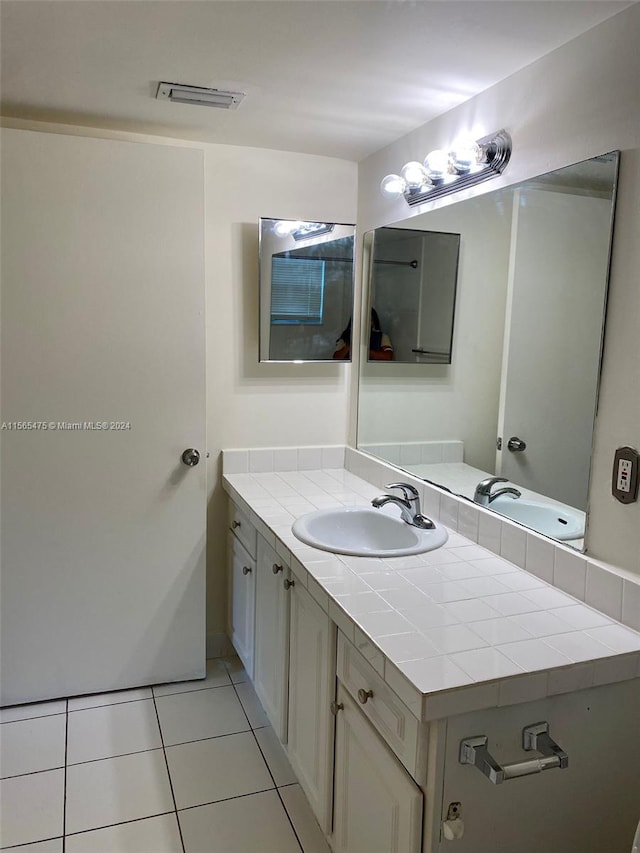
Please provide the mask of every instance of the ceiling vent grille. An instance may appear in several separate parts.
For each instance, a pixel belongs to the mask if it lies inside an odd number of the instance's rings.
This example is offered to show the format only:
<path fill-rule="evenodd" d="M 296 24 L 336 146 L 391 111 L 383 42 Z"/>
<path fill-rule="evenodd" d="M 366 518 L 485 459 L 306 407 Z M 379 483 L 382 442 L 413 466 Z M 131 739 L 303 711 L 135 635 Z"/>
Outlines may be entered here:
<path fill-rule="evenodd" d="M 160 82 L 156 94 L 156 99 L 166 99 L 181 103 L 225 109 L 236 109 L 245 97 L 244 93 L 226 91 L 217 89 L 165 82 Z"/>

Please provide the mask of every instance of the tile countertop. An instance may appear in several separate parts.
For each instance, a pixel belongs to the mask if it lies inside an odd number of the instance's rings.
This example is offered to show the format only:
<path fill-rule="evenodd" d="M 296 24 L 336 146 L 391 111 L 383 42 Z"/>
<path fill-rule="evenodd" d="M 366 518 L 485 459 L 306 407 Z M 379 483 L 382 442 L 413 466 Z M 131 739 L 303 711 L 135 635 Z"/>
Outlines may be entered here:
<path fill-rule="evenodd" d="M 428 720 L 479 709 L 510 705 L 640 676 L 640 635 L 450 529 L 447 543 L 439 549 L 411 557 L 382 559 L 338 555 L 309 547 L 295 538 L 290 526 L 298 516 L 320 508 L 343 505 L 366 505 L 383 490 L 341 468 L 290 472 L 225 474 L 222 482 L 229 496 L 249 515 L 256 528 L 289 564 L 295 575 L 418 718 Z"/>

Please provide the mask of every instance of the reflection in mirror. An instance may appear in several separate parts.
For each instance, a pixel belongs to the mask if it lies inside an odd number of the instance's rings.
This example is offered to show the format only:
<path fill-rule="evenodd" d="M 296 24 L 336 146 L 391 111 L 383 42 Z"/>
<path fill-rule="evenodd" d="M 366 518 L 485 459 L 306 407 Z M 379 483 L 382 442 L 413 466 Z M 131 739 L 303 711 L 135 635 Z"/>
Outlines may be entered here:
<path fill-rule="evenodd" d="M 393 361 L 408 363 L 450 363 L 460 236 L 455 234 L 386 227 L 370 233 L 371 245 L 369 251 L 369 293 L 372 321 L 369 360 L 381 360 L 378 354 L 379 343 L 373 337 L 377 331 L 386 336 L 388 345 L 393 347 Z"/>
<path fill-rule="evenodd" d="M 353 306 L 353 253 L 355 226 L 320 222 L 308 222 L 260 218 L 260 362 L 332 361 L 342 333 L 351 321 Z M 350 353 L 339 357 L 351 360 Z"/>
<path fill-rule="evenodd" d="M 583 547 L 592 443 L 602 343 L 618 157 L 614 152 L 514 186 L 422 214 L 393 226 L 408 229 L 459 233 L 460 251 L 451 364 L 377 365 L 363 361 L 360 373 L 357 447 L 578 549 Z M 483 483 L 494 476 L 505 480 Z"/>

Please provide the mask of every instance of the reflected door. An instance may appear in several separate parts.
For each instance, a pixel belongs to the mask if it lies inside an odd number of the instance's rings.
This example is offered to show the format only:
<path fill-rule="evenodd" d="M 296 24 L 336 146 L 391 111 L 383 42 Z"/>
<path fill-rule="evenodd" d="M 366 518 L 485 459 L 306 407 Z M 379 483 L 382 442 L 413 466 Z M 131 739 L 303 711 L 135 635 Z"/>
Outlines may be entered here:
<path fill-rule="evenodd" d="M 592 439 L 600 361 L 610 236 L 611 199 L 566 192 L 523 188 L 515 193 L 498 434 L 503 447 L 497 451 L 496 472 L 513 482 L 581 510 L 586 510 Z M 526 445 L 524 449 L 514 440 L 518 439 Z"/>

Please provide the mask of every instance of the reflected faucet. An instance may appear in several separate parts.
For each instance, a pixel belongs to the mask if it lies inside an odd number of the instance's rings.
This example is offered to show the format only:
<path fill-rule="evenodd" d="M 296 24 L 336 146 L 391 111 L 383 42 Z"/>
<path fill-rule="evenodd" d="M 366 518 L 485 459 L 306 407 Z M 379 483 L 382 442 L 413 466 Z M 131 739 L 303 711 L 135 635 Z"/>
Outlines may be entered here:
<path fill-rule="evenodd" d="M 415 487 L 409 484 L 403 483 L 394 483 L 384 486 L 388 489 L 398 489 L 402 491 L 403 497 L 385 494 L 377 497 L 372 500 L 372 505 L 376 508 L 380 508 L 389 503 L 391 503 L 399 507 L 403 521 L 412 526 L 424 529 L 435 529 L 435 523 L 430 519 L 421 513 L 419 493 Z"/>
<path fill-rule="evenodd" d="M 516 499 L 521 497 L 521 492 L 513 487 L 505 487 L 492 492 L 493 486 L 497 483 L 504 482 L 508 482 L 507 478 L 501 477 L 491 477 L 483 480 L 477 485 L 474 495 L 474 502 L 482 506 L 488 507 L 497 498 L 501 496 L 508 495 Z"/>

